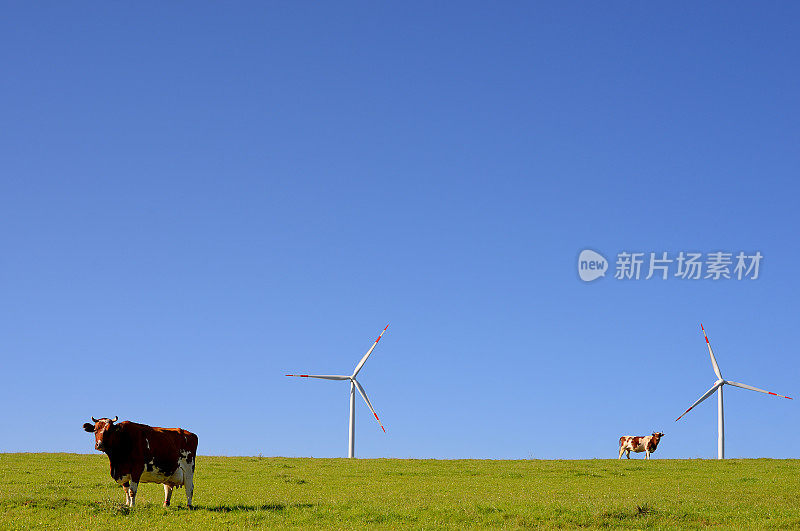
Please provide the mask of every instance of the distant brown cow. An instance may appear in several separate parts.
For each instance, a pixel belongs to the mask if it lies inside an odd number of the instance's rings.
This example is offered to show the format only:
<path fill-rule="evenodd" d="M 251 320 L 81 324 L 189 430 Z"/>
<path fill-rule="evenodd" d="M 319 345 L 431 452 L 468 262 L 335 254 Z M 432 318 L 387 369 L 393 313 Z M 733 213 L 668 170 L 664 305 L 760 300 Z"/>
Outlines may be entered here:
<path fill-rule="evenodd" d="M 645 452 L 646 459 L 650 459 L 650 454 L 655 451 L 660 440 L 664 433 L 659 432 L 655 432 L 650 436 L 622 436 L 619 440 L 619 460 L 625 452 L 626 456 L 630 460 L 630 452 L 633 451 L 638 453 Z"/>
<path fill-rule="evenodd" d="M 187 506 L 192 508 L 193 484 L 193 477 L 198 439 L 196 435 L 186 430 L 154 427 L 126 421 L 116 424 L 118 417 L 96 419 L 92 417 L 93 424 L 86 423 L 82 426 L 86 431 L 95 433 L 95 448 L 107 454 L 110 462 L 110 472 L 113 479 L 124 488 L 126 506 L 133 507 L 139 483 L 147 482 L 164 484 L 165 494 L 164 507 L 169 506 L 173 487 L 184 486 L 186 490 Z"/>

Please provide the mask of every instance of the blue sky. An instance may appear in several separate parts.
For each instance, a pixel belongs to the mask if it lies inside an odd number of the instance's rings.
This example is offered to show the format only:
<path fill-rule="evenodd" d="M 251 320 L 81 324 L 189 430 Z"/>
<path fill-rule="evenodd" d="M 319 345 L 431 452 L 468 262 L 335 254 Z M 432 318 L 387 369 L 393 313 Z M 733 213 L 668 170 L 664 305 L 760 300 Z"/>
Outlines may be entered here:
<path fill-rule="evenodd" d="M 0 451 L 93 451 L 81 424 L 91 416 L 114 416 L 160 426 L 182 426 L 199 434 L 201 454 L 342 457 L 347 449 L 348 388 L 344 383 L 285 378 L 287 372 L 348 374 L 387 322 L 389 329 L 359 377 L 388 430 L 385 435 L 359 402 L 356 453 L 360 457 L 507 458 L 616 458 L 618 436 L 666 431 L 656 458 L 716 457 L 716 403 L 708 400 L 676 424 L 674 420 L 715 381 L 700 328 L 704 322 L 725 377 L 790 396 L 799 395 L 796 327 L 798 282 L 798 215 L 800 8 L 792 3 L 679 3 L 672 5 L 561 3 L 272 3 L 174 4 L 6 4 L 0 25 L 1 119 L 0 398 Z M 762 252 L 759 280 L 579 280 L 575 260 L 588 247 L 613 260 L 618 252 Z M 728 457 L 799 457 L 795 442 L 800 436 L 800 404 L 739 389 L 726 388 L 726 437 Z"/>

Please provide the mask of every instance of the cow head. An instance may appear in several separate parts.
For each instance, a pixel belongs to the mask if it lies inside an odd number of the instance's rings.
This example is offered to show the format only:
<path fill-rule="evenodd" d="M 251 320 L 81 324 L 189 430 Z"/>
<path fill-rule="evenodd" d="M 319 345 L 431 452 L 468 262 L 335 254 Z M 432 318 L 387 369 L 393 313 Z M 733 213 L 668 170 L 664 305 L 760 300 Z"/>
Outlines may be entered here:
<path fill-rule="evenodd" d="M 104 451 L 111 446 L 113 435 L 117 428 L 114 424 L 118 419 L 116 415 L 113 420 L 106 418 L 96 419 L 92 417 L 93 424 L 87 423 L 83 425 L 84 430 L 91 433 L 92 431 L 95 435 L 95 448 L 100 451 Z"/>
<path fill-rule="evenodd" d="M 665 435 L 661 432 L 653 432 L 651 436 L 647 445 L 647 450 L 650 452 L 654 452 L 656 449 L 661 437 Z"/>

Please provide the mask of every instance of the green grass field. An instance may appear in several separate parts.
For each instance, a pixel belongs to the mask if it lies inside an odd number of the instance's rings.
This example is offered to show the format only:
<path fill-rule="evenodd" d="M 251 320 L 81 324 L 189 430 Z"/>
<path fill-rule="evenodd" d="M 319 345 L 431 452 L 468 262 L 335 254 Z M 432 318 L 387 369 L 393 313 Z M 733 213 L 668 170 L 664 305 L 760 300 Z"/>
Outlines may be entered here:
<path fill-rule="evenodd" d="M 0 529 L 54 528 L 210 528 L 270 526 L 303 528 L 324 527 L 428 528 L 525 527 L 594 527 L 667 528 L 713 526 L 732 528 L 800 528 L 800 460 L 587 460 L 582 461 L 398 460 L 392 459 L 366 460 L 198 456 L 194 511 L 186 510 L 184 489 L 175 490 L 171 508 L 162 508 L 163 487 L 155 484 L 141 484 L 135 510 L 124 508 L 122 490 L 109 477 L 107 457 L 100 455 L 51 454 L 0 454 Z"/>

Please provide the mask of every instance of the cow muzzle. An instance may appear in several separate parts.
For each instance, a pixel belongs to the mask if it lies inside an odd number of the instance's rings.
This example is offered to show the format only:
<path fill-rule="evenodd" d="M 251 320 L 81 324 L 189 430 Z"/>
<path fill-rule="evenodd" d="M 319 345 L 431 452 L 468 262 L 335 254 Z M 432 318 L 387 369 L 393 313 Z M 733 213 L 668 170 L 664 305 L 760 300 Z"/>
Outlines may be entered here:
<path fill-rule="evenodd" d="M 102 442 L 97 442 L 95 445 L 96 450 L 103 451 L 104 451 L 104 444 L 103 446 Z"/>

